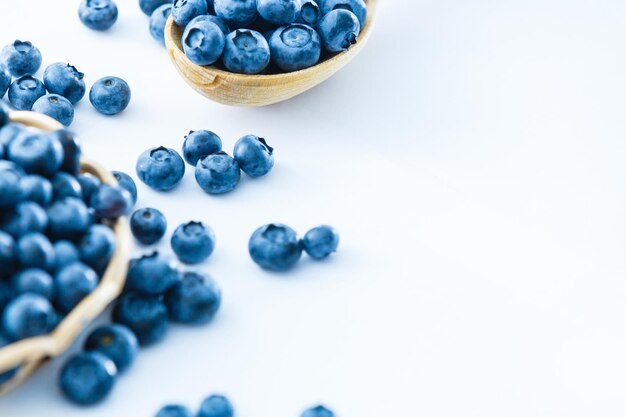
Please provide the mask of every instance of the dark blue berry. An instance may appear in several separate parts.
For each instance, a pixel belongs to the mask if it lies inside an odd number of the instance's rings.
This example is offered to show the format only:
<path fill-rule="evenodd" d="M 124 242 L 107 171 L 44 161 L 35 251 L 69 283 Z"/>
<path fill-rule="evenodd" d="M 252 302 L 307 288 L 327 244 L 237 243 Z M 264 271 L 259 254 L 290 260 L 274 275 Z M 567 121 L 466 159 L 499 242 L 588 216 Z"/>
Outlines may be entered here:
<path fill-rule="evenodd" d="M 132 203 L 131 207 L 135 205 L 137 201 L 137 188 L 135 183 L 133 179 L 127 174 L 123 172 L 117 171 L 112 171 L 112 173 L 119 185 L 129 193 L 131 197 L 131 203 Z"/>
<path fill-rule="evenodd" d="M 136 166 L 136 172 L 140 180 L 150 187 L 157 190 L 162 191 L 170 190 L 179 184 L 183 177 L 185 172 L 185 165 L 183 160 L 175 150 L 162 147 L 158 147 L 146 151 L 139 156 Z"/>
<path fill-rule="evenodd" d="M 335 9 L 326 14 L 320 21 L 317 28 L 321 41 L 323 47 L 330 52 L 341 52 L 349 49 L 356 42 L 361 29 L 359 21 L 356 15 L 347 9 Z"/>
<path fill-rule="evenodd" d="M 197 182 L 204 191 L 210 194 L 222 194 L 232 191 L 237 185 L 240 179 L 240 169 L 238 163 L 231 157 L 223 152 L 218 152 L 200 160 L 197 165 L 195 173 L 195 177 Z"/>
<path fill-rule="evenodd" d="M 78 248 L 82 262 L 88 265 L 100 274 L 105 270 L 115 250 L 115 235 L 111 229 L 103 225 L 96 224 L 90 227 L 85 235 L 78 244 Z"/>
<path fill-rule="evenodd" d="M 180 26 L 187 26 L 195 17 L 208 14 L 208 6 L 206 0 L 174 0 L 172 11 L 172 16 L 176 24 Z"/>
<path fill-rule="evenodd" d="M 96 288 L 99 282 L 98 275 L 88 266 L 79 262 L 68 265 L 58 271 L 54 277 L 55 291 L 55 305 L 63 312 L 68 313 Z"/>
<path fill-rule="evenodd" d="M 49 177 L 55 174 L 59 169 L 63 160 L 63 149 L 60 142 L 55 138 L 50 135 L 39 132 L 32 132 L 24 135 L 19 135 L 10 143 L 8 151 L 8 156 L 10 160 L 20 165 L 23 170 L 30 174 L 38 174 Z"/>
<path fill-rule="evenodd" d="M 52 202 L 53 194 L 53 190 L 51 182 L 47 179 L 38 175 L 27 175 L 21 179 L 20 184 L 22 191 L 24 200 L 36 203 L 43 207 L 47 206 Z"/>
<path fill-rule="evenodd" d="M 316 65 L 320 59 L 321 51 L 321 43 L 320 38 L 317 32 L 309 26 L 302 24 L 293 24 L 276 30 L 269 41 L 273 62 L 282 70 L 288 72 L 300 70 Z"/>
<path fill-rule="evenodd" d="M 213 252 L 215 245 L 215 235 L 212 229 L 200 222 L 192 222 L 180 225 L 174 232 L 171 239 L 171 245 L 173 250 L 181 262 L 189 264 L 196 264 L 201 262 L 208 258 Z"/>
<path fill-rule="evenodd" d="M 89 204 L 91 200 L 91 196 L 93 195 L 94 191 L 98 189 L 101 185 L 101 181 L 95 176 L 86 172 L 85 174 L 80 174 L 77 178 L 82 190 L 82 196 L 85 203 Z"/>
<path fill-rule="evenodd" d="M 30 293 L 25 293 L 15 298 L 6 306 L 2 315 L 2 333 L 8 338 L 15 341 L 31 337 L 44 335 L 51 331 L 55 323 L 55 312 L 49 300 L 42 295 Z"/>
<path fill-rule="evenodd" d="M 32 111 L 44 114 L 56 120 L 60 123 L 67 127 L 71 124 L 74 118 L 74 108 L 71 102 L 64 97 L 57 94 L 49 94 L 43 96 L 36 100 L 32 106 Z"/>
<path fill-rule="evenodd" d="M 78 103 L 84 96 L 86 91 L 86 86 L 84 80 L 84 74 L 80 72 L 72 65 L 59 62 L 49 65 L 44 72 L 43 79 L 44 84 L 48 92 L 62 96 L 74 104 Z"/>
<path fill-rule="evenodd" d="M 302 4 L 301 5 L 301 0 L 257 0 L 257 8 L 260 15 L 264 20 L 276 25 L 281 26 L 293 23 L 299 16 Z"/>
<path fill-rule="evenodd" d="M 90 225 L 89 213 L 87 207 L 81 199 L 74 197 L 65 197 L 55 201 L 47 210 L 48 216 L 48 235 L 55 240 L 65 239 L 75 241 L 81 238 L 87 231 Z"/>
<path fill-rule="evenodd" d="M 132 198 L 130 193 L 120 186 L 114 186 L 107 184 L 103 184 L 92 194 L 90 206 L 94 209 L 97 218 L 112 219 L 116 219 L 127 214 L 132 206 Z"/>
<path fill-rule="evenodd" d="M 117 20 L 118 16 L 118 10 L 117 6 L 113 0 L 84 0 L 79 7 L 79 17 L 83 24 L 92 30 L 103 31 L 112 27 Z"/>
<path fill-rule="evenodd" d="M 54 282 L 52 276 L 44 270 L 33 268 L 23 269 L 12 277 L 12 284 L 17 294 L 31 293 L 40 295 L 51 301 L 54 293 Z"/>
<path fill-rule="evenodd" d="M 37 268 L 49 271 L 53 270 L 55 265 L 55 254 L 54 249 L 47 237 L 39 233 L 31 233 L 23 236 L 17 241 L 17 257 L 21 266 L 25 268 Z"/>
<path fill-rule="evenodd" d="M 164 293 L 175 285 L 180 281 L 180 275 L 172 263 L 162 257 L 156 252 L 142 257 L 131 262 L 129 267 L 126 284 L 128 289 L 151 295 L 160 295 Z"/>
<path fill-rule="evenodd" d="M 166 24 L 171 14 L 172 8 L 171 2 L 168 2 L 168 4 L 163 5 L 154 10 L 150 16 L 149 27 L 150 32 L 153 38 L 159 42 L 163 45 L 165 45 L 165 41 L 164 34 Z"/>
<path fill-rule="evenodd" d="M 77 176 L 80 168 L 81 149 L 78 137 L 71 131 L 66 129 L 62 129 L 48 133 L 53 137 L 57 139 L 61 144 L 63 151 L 63 161 L 60 168 L 61 171 Z"/>
<path fill-rule="evenodd" d="M 86 352 L 71 357 L 66 364 L 62 367 L 59 379 L 59 385 L 62 392 L 67 399 L 79 405 L 92 405 L 101 402 L 109 395 L 115 384 L 117 374 L 117 370 L 113 361 L 101 353 L 97 352 Z"/>
<path fill-rule="evenodd" d="M 350 11 L 356 16 L 362 29 L 365 26 L 367 17 L 367 6 L 364 0 L 323 0 L 321 3 L 323 7 L 323 13 L 324 15 L 332 11 L 332 10 L 343 9 Z"/>
<path fill-rule="evenodd" d="M 105 77 L 97 81 L 90 90 L 89 98 L 92 105 L 101 113 L 105 115 L 115 115 L 120 113 L 126 109 L 130 102 L 131 96 L 131 91 L 129 86 L 123 79 L 116 77 Z"/>
<path fill-rule="evenodd" d="M 25 197 L 21 186 L 21 181 L 25 174 L 23 170 L 16 164 L 11 162 L 0 160 L 0 209 L 5 209 L 13 207 Z"/>
<path fill-rule="evenodd" d="M 27 74 L 13 81 L 9 89 L 8 95 L 10 103 L 18 110 L 31 110 L 34 103 L 41 97 L 45 95 L 45 88 L 42 82 L 29 74 Z"/>
<path fill-rule="evenodd" d="M 129 368 L 135 360 L 139 347 L 137 338 L 133 332 L 127 327 L 119 324 L 112 324 L 99 327 L 92 331 L 87 338 L 84 347 L 84 351 L 96 351 L 110 358 L 115 364 L 118 371 L 122 372 Z"/>
<path fill-rule="evenodd" d="M 126 292 L 121 296 L 113 310 L 113 320 L 130 328 L 136 335 L 140 345 L 145 346 L 159 342 L 164 338 L 168 329 L 168 320 L 166 307 L 158 296 L 154 296 L 132 292 Z"/>
<path fill-rule="evenodd" d="M 173 0 L 139 0 L 139 5 L 143 13 L 149 16 L 158 8 L 167 5 L 171 6 Z"/>
<path fill-rule="evenodd" d="M 221 294 L 220 290 L 216 284 L 210 277 L 194 272 L 185 272 L 182 277 L 181 282 L 167 292 L 165 296 L 165 302 L 170 319 L 176 322 L 191 324 L 205 323 L 211 320 L 219 309 L 221 302 Z"/>
<path fill-rule="evenodd" d="M 45 210 L 37 204 L 29 201 L 19 203 L 12 211 L 6 213 L 0 224 L 0 228 L 17 239 L 29 233 L 44 233 L 48 224 L 48 217 Z"/>
<path fill-rule="evenodd" d="M 212 395 L 204 400 L 201 405 L 200 410 L 197 417 L 234 417 L 234 409 L 232 404 L 225 396 L 221 395 Z"/>
<path fill-rule="evenodd" d="M 297 263 L 301 256 L 302 252 L 302 243 L 295 231 L 286 225 L 278 224 L 271 224 L 261 227 L 254 232 L 249 241 L 249 252 L 253 260 L 262 267 L 271 270 L 282 271 L 290 269 Z"/>
<path fill-rule="evenodd" d="M 130 223 L 131 230 L 136 239 L 144 245 L 151 245 L 156 243 L 162 239 L 165 234 L 167 227 L 167 223 L 165 217 L 159 210 L 152 208 L 143 208 L 135 211 L 131 216 Z"/>
<path fill-rule="evenodd" d="M 270 51 L 268 42 L 259 32 L 246 29 L 237 29 L 229 34 L 226 38 L 223 57 L 223 62 L 228 70 L 235 73 L 250 74 L 258 74 L 265 70 L 269 64 L 270 60 Z"/>
<path fill-rule="evenodd" d="M 257 0 L 214 0 L 214 7 L 216 15 L 220 17 L 233 27 L 238 28 L 245 27 L 254 21 L 257 17 Z"/>
<path fill-rule="evenodd" d="M 218 135 L 210 131 L 204 130 L 198 131 L 191 131 L 185 138 L 183 145 L 183 156 L 187 163 L 195 167 L 199 160 L 222 150 L 222 142 Z"/>
<path fill-rule="evenodd" d="M 301 9 L 300 20 L 304 23 L 312 27 L 316 27 L 319 21 L 322 16 L 322 12 L 320 7 L 316 0 L 304 0 Z"/>
<path fill-rule="evenodd" d="M 260 138 L 254 135 L 248 135 L 239 139 L 235 145 L 234 150 L 234 157 L 242 171 L 248 175 L 253 177 L 257 177 L 265 175 L 273 168 L 274 164 L 273 148 L 268 145 L 264 138 Z"/>
<path fill-rule="evenodd" d="M 224 49 L 225 41 L 225 37 L 223 32 L 220 27 L 204 16 L 198 16 L 191 21 L 186 27 L 183 34 L 181 42 L 186 56 L 193 63 L 197 65 L 211 65 L 217 61 L 221 56 Z"/>
<path fill-rule="evenodd" d="M 71 242 L 66 240 L 61 240 L 54 243 L 55 259 L 56 264 L 55 266 L 57 271 L 69 265 L 80 261 L 80 254 L 77 247 Z"/>
<path fill-rule="evenodd" d="M 304 250 L 306 251 L 308 255 L 317 260 L 323 259 L 329 256 L 336 251 L 339 243 L 339 236 L 336 230 L 330 226 L 323 225 L 312 229 L 306 233 L 303 239 Z"/>
<path fill-rule="evenodd" d="M 38 48 L 34 46 L 31 42 L 17 40 L 10 44 L 5 46 L 0 53 L 0 62 L 5 65 L 14 77 L 20 77 L 26 74 L 35 74 L 41 66 L 42 60 L 41 54 Z"/>

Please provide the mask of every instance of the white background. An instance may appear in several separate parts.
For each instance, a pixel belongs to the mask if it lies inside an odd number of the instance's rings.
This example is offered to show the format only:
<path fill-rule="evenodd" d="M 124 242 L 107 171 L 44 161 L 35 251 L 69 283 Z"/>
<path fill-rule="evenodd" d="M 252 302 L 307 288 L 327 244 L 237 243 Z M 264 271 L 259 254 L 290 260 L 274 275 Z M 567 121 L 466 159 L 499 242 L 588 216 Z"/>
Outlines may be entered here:
<path fill-rule="evenodd" d="M 182 185 L 173 193 L 157 194 L 140 185 L 139 206 L 156 206 L 166 213 L 171 228 L 190 219 L 206 221 L 217 231 L 217 250 L 201 270 L 211 273 L 224 289 L 224 307 L 208 328 L 173 328 L 165 343 L 142 351 L 133 369 L 121 378 L 110 400 L 88 412 L 91 417 L 151 417 L 165 402 L 178 401 L 194 407 L 210 392 L 224 392 L 233 399 L 239 417 L 296 417 L 307 406 L 324 401 L 342 417 L 433 417 L 624 416 L 626 407 L 626 3 L 621 0 L 387 0 L 382 3 L 370 45 L 350 66 L 323 85 L 287 103 L 260 109 L 230 108 L 210 102 L 190 90 L 173 69 L 163 48 L 149 37 L 146 19 L 133 0 L 120 0 L 120 18 L 114 29 L 101 35 L 82 27 L 76 15 L 77 1 L 1 1 L 0 42 L 5 44 L 16 38 L 31 40 L 42 49 L 45 64 L 69 61 L 85 73 L 88 85 L 104 75 L 125 77 L 134 91 L 131 105 L 123 115 L 110 118 L 97 115 L 86 99 L 78 106 L 74 127 L 83 137 L 85 151 L 109 167 L 133 173 L 137 155 L 156 144 L 178 148 L 189 129 L 210 129 L 222 136 L 227 151 L 242 134 L 262 134 L 276 149 L 277 167 L 265 180 L 244 179 L 235 192 L 219 198 L 206 195 L 197 187 L 190 169 Z M 327 263 L 304 261 L 289 274 L 269 274 L 258 269 L 247 256 L 247 239 L 256 226 L 275 221 L 286 222 L 302 233 L 321 222 L 335 225 L 342 233 L 341 251 Z M 1 417 L 68 417 L 88 415 L 61 399 L 55 380 L 60 363 L 55 360 L 18 391 L 0 399 Z"/>

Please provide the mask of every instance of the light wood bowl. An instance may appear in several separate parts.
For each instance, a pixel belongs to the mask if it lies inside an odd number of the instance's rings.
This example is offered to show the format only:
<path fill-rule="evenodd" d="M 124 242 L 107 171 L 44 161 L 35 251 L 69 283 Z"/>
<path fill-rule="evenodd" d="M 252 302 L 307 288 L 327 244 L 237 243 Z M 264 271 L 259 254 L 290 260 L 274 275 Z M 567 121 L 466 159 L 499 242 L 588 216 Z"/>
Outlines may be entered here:
<path fill-rule="evenodd" d="M 255 107 L 273 104 L 292 98 L 316 86 L 329 78 L 352 60 L 365 46 L 371 34 L 374 19 L 379 0 L 365 0 L 368 6 L 368 15 L 367 20 L 356 43 L 347 51 L 340 53 L 325 61 L 313 67 L 294 72 L 268 75 L 247 75 L 228 72 L 212 66 L 199 66 L 188 60 L 184 53 L 181 43 L 183 28 L 176 25 L 170 16 L 165 29 L 165 40 L 169 55 L 176 68 L 186 82 L 196 91 L 214 101 L 229 105 Z"/>
<path fill-rule="evenodd" d="M 116 246 L 115 251 L 98 287 L 69 313 L 53 332 L 44 336 L 30 338 L 19 341 L 0 349 L 0 375 L 8 371 L 19 368 L 15 376 L 0 386 L 0 395 L 4 394 L 22 383 L 48 359 L 58 356 L 66 350 L 89 324 L 107 308 L 109 304 L 117 298 L 123 289 L 126 277 L 128 262 L 127 255 L 130 249 L 131 241 L 126 219 L 121 218 L 111 224 L 116 236 Z M 47 116 L 32 112 L 18 111 L 10 113 L 10 121 L 19 123 L 46 131 L 62 129 L 62 125 L 55 120 Z M 81 159 L 81 172 L 93 174 L 104 183 L 118 184 L 112 174 L 95 162 L 83 157 Z"/>

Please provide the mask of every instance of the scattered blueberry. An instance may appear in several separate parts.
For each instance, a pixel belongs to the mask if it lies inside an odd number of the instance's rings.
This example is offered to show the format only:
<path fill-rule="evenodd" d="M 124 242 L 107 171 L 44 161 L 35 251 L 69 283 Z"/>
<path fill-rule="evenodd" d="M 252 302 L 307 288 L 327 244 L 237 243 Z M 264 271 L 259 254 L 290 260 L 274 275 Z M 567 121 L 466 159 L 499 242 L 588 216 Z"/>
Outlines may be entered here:
<path fill-rule="evenodd" d="M 254 232 L 249 241 L 249 252 L 253 260 L 260 266 L 269 270 L 282 271 L 290 269 L 297 263 L 301 256 L 303 250 L 301 241 L 295 231 L 286 225 L 276 224 L 270 224 L 261 227 Z"/>
<path fill-rule="evenodd" d="M 37 99 L 32 106 L 32 111 L 44 114 L 55 119 L 60 123 L 67 127 L 71 124 L 74 118 L 74 109 L 72 103 L 64 97 L 56 94 L 48 94 Z"/>
<path fill-rule="evenodd" d="M 97 352 L 85 352 L 72 357 L 63 367 L 61 370 L 59 381 L 60 389 L 67 399 L 79 405 L 92 405 L 100 402 L 109 395 L 114 386 L 117 374 L 117 370 L 113 361 L 101 353 Z"/>
<path fill-rule="evenodd" d="M 31 75 L 27 74 L 13 81 L 13 82 L 9 88 L 8 96 L 11 104 L 18 110 L 31 110 L 34 103 L 41 97 L 45 95 L 45 88 L 42 82 Z"/>
<path fill-rule="evenodd" d="M 65 239 L 75 241 L 84 236 L 90 225 L 90 218 L 88 209 L 82 199 L 75 197 L 63 197 L 55 201 L 47 210 L 48 220 L 48 234 L 52 239 L 57 240 Z"/>
<path fill-rule="evenodd" d="M 98 276 L 89 266 L 79 262 L 77 262 L 66 266 L 57 272 L 55 276 L 55 305 L 63 312 L 69 312 L 97 287 L 99 281 Z"/>
<path fill-rule="evenodd" d="M 103 184 L 92 194 L 90 206 L 95 210 L 96 217 L 113 220 L 125 215 L 128 213 L 132 205 L 132 198 L 130 193 L 120 186 L 114 186 L 107 184 Z"/>
<path fill-rule="evenodd" d="M 174 286 L 180 281 L 180 277 L 179 273 L 173 265 L 167 260 L 156 252 L 146 255 L 138 259 L 131 261 L 128 272 L 126 284 L 128 289 L 151 295 L 161 295 Z"/>
<path fill-rule="evenodd" d="M 17 294 L 31 293 L 40 295 L 51 301 L 54 293 L 54 282 L 50 274 L 43 270 L 34 268 L 30 268 L 28 269 L 24 269 L 12 276 L 12 284 Z"/>
<path fill-rule="evenodd" d="M 250 74 L 257 74 L 266 69 L 270 61 L 270 50 L 267 40 L 258 32 L 246 29 L 237 29 L 229 34 L 226 39 L 223 57 L 223 62 L 228 70 L 235 73 Z"/>
<path fill-rule="evenodd" d="M 170 319 L 176 322 L 191 324 L 196 324 L 205 323 L 211 320 L 219 309 L 221 302 L 221 292 L 217 285 L 210 277 L 194 272 L 185 272 L 180 282 L 166 293 L 165 298 L 165 304 L 167 308 Z"/>
<path fill-rule="evenodd" d="M 97 81 L 90 90 L 89 97 L 90 101 L 97 111 L 105 115 L 115 115 L 120 113 L 126 109 L 130 102 L 131 96 L 131 91 L 129 86 L 123 79 L 116 77 L 105 77 Z"/>
<path fill-rule="evenodd" d="M 155 417 L 194 417 L 194 415 L 187 407 L 180 405 L 167 405 L 158 412 Z"/>
<path fill-rule="evenodd" d="M 159 7 L 152 12 L 149 23 L 149 29 L 151 34 L 154 39 L 158 41 L 163 45 L 165 45 L 165 41 L 164 34 L 166 24 L 171 14 L 172 10 L 172 5 L 169 1 L 168 4 L 165 4 Z"/>
<path fill-rule="evenodd" d="M 202 403 L 199 411 L 197 417 L 234 417 L 234 409 L 231 403 L 225 396 L 221 395 L 212 395 L 205 399 Z"/>
<path fill-rule="evenodd" d="M 76 177 L 67 173 L 63 172 L 57 172 L 52 179 L 53 199 L 58 200 L 67 197 L 82 198 L 82 190 L 79 182 Z"/>
<path fill-rule="evenodd" d="M 222 150 L 222 142 L 218 135 L 210 131 L 204 130 L 198 131 L 191 131 L 185 138 L 182 151 L 183 151 L 183 156 L 187 163 L 195 167 L 199 160 Z"/>
<path fill-rule="evenodd" d="M 136 239 L 144 245 L 151 245 L 156 243 L 162 239 L 165 234 L 167 227 L 167 223 L 164 215 L 159 210 L 152 208 L 143 208 L 135 211 L 132 215 L 130 221 L 131 230 Z"/>
<path fill-rule="evenodd" d="M 90 227 L 85 235 L 80 241 L 78 245 L 81 261 L 89 266 L 99 273 L 103 272 L 112 256 L 115 250 L 115 236 L 113 232 L 110 228 L 103 225 L 96 224 Z"/>
<path fill-rule="evenodd" d="M 85 351 L 96 351 L 110 358 L 115 364 L 118 371 L 122 372 L 128 369 L 134 361 L 139 349 L 138 341 L 136 336 L 128 327 L 117 324 L 100 326 L 90 333 L 86 340 L 84 347 Z"/>
<path fill-rule="evenodd" d="M 132 292 L 126 292 L 121 296 L 113 310 L 113 318 L 115 322 L 125 325 L 131 329 L 135 334 L 141 346 L 147 346 L 158 342 L 165 337 L 168 327 L 167 309 L 159 297 Z"/>
<path fill-rule="evenodd" d="M 197 165 L 195 173 L 196 180 L 202 189 L 209 194 L 222 194 L 232 191 L 236 186 L 240 179 L 240 169 L 237 162 L 231 157 L 225 153 L 220 151 L 200 160 Z"/>
<path fill-rule="evenodd" d="M 367 15 L 367 6 L 364 0 L 322 0 L 323 9 L 323 13 L 326 14 L 333 10 L 339 9 L 343 9 L 351 11 L 358 18 L 359 22 L 361 28 L 365 26 Z"/>
<path fill-rule="evenodd" d="M 210 65 L 216 62 L 221 56 L 224 49 L 225 41 L 224 33 L 220 27 L 208 19 L 203 16 L 198 16 L 191 21 L 186 27 L 181 40 L 185 54 L 190 61 L 198 65 Z"/>
<path fill-rule="evenodd" d="M 184 26 L 188 24 L 197 16 L 206 15 L 208 12 L 207 0 L 175 0 L 173 4 L 172 15 L 175 23 L 180 26 Z"/>
<path fill-rule="evenodd" d="M 324 16 L 320 21 L 317 28 L 323 47 L 330 52 L 341 52 L 349 49 L 355 43 L 360 32 L 360 24 L 357 17 L 350 11 L 343 9 L 335 9 Z"/>
<path fill-rule="evenodd" d="M 302 414 L 301 417 L 335 417 L 335 414 L 331 411 L 325 407 L 321 405 L 305 410 Z"/>
<path fill-rule="evenodd" d="M 42 60 L 41 54 L 38 48 L 34 46 L 31 42 L 17 40 L 10 44 L 5 46 L 0 53 L 0 63 L 5 65 L 14 77 L 21 77 L 26 74 L 35 74 L 41 66 Z"/>
<path fill-rule="evenodd" d="M 303 239 L 304 250 L 306 251 L 308 255 L 317 260 L 323 259 L 329 256 L 336 251 L 339 243 L 339 236 L 336 230 L 330 226 L 322 225 L 308 231 L 305 235 Z"/>
<path fill-rule="evenodd" d="M 27 175 L 21 179 L 20 184 L 22 191 L 24 200 L 34 202 L 43 207 L 48 206 L 52 201 L 53 193 L 51 181 L 39 175 Z"/>
<path fill-rule="evenodd" d="M 133 179 L 127 174 L 123 172 L 117 171 L 112 171 L 112 173 L 119 185 L 129 193 L 131 197 L 132 206 L 136 205 L 137 199 L 137 188 L 135 183 Z"/>
<path fill-rule="evenodd" d="M 8 156 L 10 160 L 20 165 L 28 174 L 40 174 L 44 176 L 50 176 L 56 173 L 60 167 L 63 160 L 63 150 L 61 145 L 58 140 L 47 134 L 40 132 L 30 132 L 26 134 L 19 135 L 10 143 L 8 151 Z"/>
<path fill-rule="evenodd" d="M 274 165 L 273 148 L 266 143 L 265 139 L 252 135 L 248 135 L 239 139 L 235 145 L 234 150 L 234 157 L 242 171 L 248 175 L 253 177 L 257 177 L 265 175 L 272 169 Z"/>
<path fill-rule="evenodd" d="M 50 93 L 60 95 L 69 100 L 72 104 L 76 104 L 84 97 L 86 90 L 84 79 L 84 74 L 80 72 L 73 66 L 69 64 L 59 63 L 55 63 L 48 66 L 44 72 L 43 81 L 46 88 Z"/>
<path fill-rule="evenodd" d="M 2 315 L 2 333 L 8 338 L 14 341 L 36 336 L 40 336 L 48 333 L 53 328 L 55 312 L 50 302 L 43 296 L 31 293 L 25 293 L 15 298 L 6 306 Z"/>
<path fill-rule="evenodd" d="M 139 0 L 139 5 L 144 14 L 148 16 L 152 15 L 154 11 L 160 7 L 172 4 L 172 0 Z"/>
<path fill-rule="evenodd" d="M 54 249 L 47 237 L 39 233 L 30 233 L 21 237 L 17 242 L 17 257 L 22 267 L 27 268 L 36 268 L 43 269 L 50 272 L 54 267 L 55 263 L 55 257 Z"/>
<path fill-rule="evenodd" d="M 243 27 L 253 22 L 257 16 L 257 0 L 215 0 L 214 3 L 215 12 L 217 16 L 223 18 L 230 26 L 237 28 Z"/>
<path fill-rule="evenodd" d="M 201 262 L 208 258 L 213 252 L 215 245 L 215 235 L 212 229 L 200 222 L 192 222 L 180 225 L 174 232 L 171 239 L 171 245 L 173 250 L 181 262 L 189 264 L 196 264 Z"/>
<path fill-rule="evenodd" d="M 295 22 L 299 15 L 302 7 L 301 0 L 257 0 L 257 8 L 260 15 L 263 19 L 276 25 L 286 25 Z"/>
<path fill-rule="evenodd" d="M 112 27 L 117 20 L 118 16 L 118 9 L 116 3 L 112 0 L 84 0 L 79 7 L 79 17 L 83 24 L 92 30 L 103 31 Z"/>
<path fill-rule="evenodd" d="M 141 154 L 137 161 L 136 170 L 139 179 L 151 188 L 161 191 L 166 191 L 171 189 L 178 185 L 184 176 L 185 168 L 184 161 L 176 151 L 163 147 L 159 147 L 148 150 Z"/>

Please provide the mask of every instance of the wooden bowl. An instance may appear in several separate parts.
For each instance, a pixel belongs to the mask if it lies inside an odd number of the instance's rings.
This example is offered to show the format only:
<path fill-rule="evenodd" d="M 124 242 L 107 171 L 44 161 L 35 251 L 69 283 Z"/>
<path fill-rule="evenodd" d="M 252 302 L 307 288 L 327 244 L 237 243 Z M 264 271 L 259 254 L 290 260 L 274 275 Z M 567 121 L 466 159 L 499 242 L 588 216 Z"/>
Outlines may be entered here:
<path fill-rule="evenodd" d="M 188 60 L 183 51 L 181 44 L 183 29 L 175 24 L 172 18 L 168 20 L 165 30 L 165 42 L 171 59 L 178 71 L 186 82 L 195 90 L 201 94 L 217 102 L 228 105 L 257 107 L 277 103 L 294 97 L 314 87 L 329 78 L 352 60 L 365 46 L 371 34 L 374 19 L 379 0 L 365 0 L 368 6 L 368 15 L 367 20 L 356 43 L 347 51 L 340 53 L 325 61 L 321 62 L 316 66 L 295 72 L 267 75 L 247 75 L 228 72 L 212 66 L 199 66 Z"/>
<path fill-rule="evenodd" d="M 0 386 L 0 395 L 4 394 L 25 381 L 47 359 L 55 357 L 65 352 L 83 330 L 115 300 L 123 290 L 128 266 L 128 254 L 131 241 L 126 219 L 121 218 L 111 224 L 116 236 L 116 246 L 115 251 L 98 287 L 69 313 L 53 332 L 47 335 L 25 339 L 11 344 L 0 350 L 0 374 L 18 369 L 17 373 L 10 379 Z M 46 131 L 58 130 L 64 128 L 57 121 L 47 116 L 32 112 L 19 111 L 10 113 L 10 121 L 19 123 Z M 81 161 L 81 172 L 93 174 L 104 183 L 118 184 L 112 174 L 95 162 L 82 156 Z"/>

